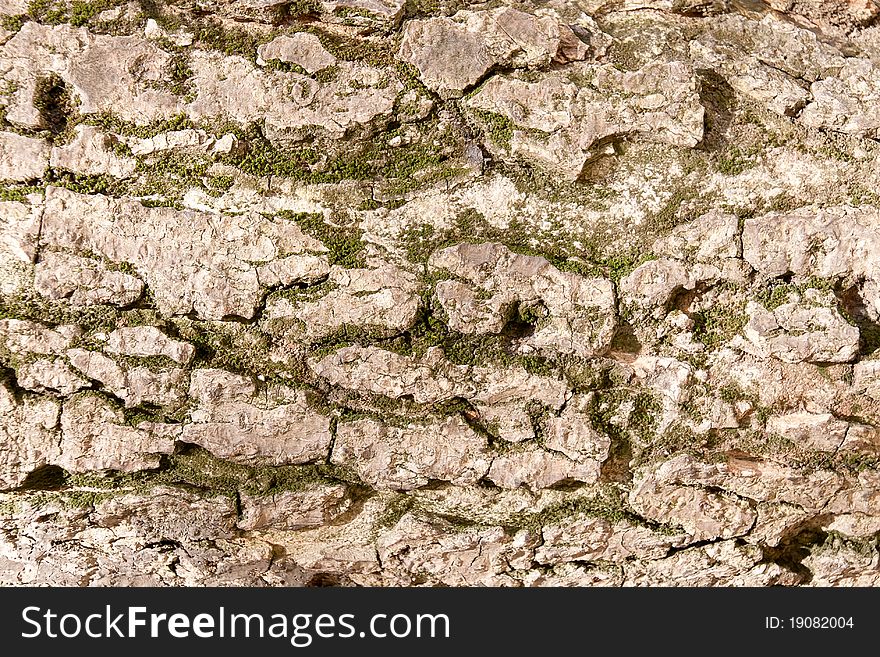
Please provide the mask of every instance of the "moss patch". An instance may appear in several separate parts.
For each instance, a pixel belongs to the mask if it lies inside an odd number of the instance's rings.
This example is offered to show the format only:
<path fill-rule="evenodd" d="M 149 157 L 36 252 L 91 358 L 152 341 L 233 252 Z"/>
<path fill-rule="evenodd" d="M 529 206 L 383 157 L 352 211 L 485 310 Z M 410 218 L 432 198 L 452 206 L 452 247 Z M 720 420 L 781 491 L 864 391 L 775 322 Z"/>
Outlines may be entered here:
<path fill-rule="evenodd" d="M 55 25 L 62 24 L 69 24 L 75 27 L 87 26 L 97 15 L 106 10 L 125 4 L 126 0 L 31 0 L 28 6 L 27 15 L 31 18 L 42 23 Z"/>
<path fill-rule="evenodd" d="M 509 149 L 516 125 L 511 120 L 506 117 L 496 113 L 484 110 L 471 109 L 470 110 L 478 121 L 484 126 L 484 130 L 487 136 L 498 146 L 505 149 Z"/>
<path fill-rule="evenodd" d="M 197 446 L 187 446 L 164 459 L 158 470 L 133 473 L 78 474 L 63 474 L 62 488 L 55 493 L 42 493 L 46 501 L 57 500 L 70 507 L 87 508 L 109 498 L 128 493 L 145 493 L 156 486 L 175 486 L 187 489 L 195 489 L 210 495 L 222 495 L 234 498 L 240 493 L 269 496 L 279 492 L 305 490 L 322 483 L 341 483 L 358 488 L 362 486 L 357 478 L 346 469 L 329 464 L 318 464 L 298 466 L 246 466 L 219 459 Z"/>
<path fill-rule="evenodd" d="M 411 226 L 401 233 L 399 240 L 410 261 L 425 264 L 433 252 L 444 247 L 465 243 L 499 242 L 515 253 L 545 258 L 554 266 L 563 271 L 568 271 L 589 277 L 602 276 L 617 281 L 629 274 L 638 266 L 656 257 L 649 251 L 640 252 L 635 249 L 606 254 L 599 243 L 585 238 L 578 247 L 564 227 L 557 225 L 546 228 L 539 228 L 517 220 L 511 221 L 506 227 L 500 228 L 489 224 L 483 215 L 473 208 L 468 208 L 459 213 L 451 228 L 440 230 L 429 224 L 418 224 Z"/>
<path fill-rule="evenodd" d="M 748 321 L 748 317 L 745 311 L 745 301 L 738 301 L 730 306 L 726 306 L 721 303 L 715 303 L 710 308 L 692 313 L 691 318 L 695 322 L 692 330 L 694 339 L 703 343 L 708 349 L 714 349 L 727 342 L 742 331 Z"/>
<path fill-rule="evenodd" d="M 102 305 L 73 308 L 66 303 L 50 301 L 34 293 L 9 296 L 0 296 L 0 319 L 18 319 L 39 322 L 52 326 L 63 324 L 77 324 L 86 331 L 101 330 L 111 330 L 115 328 L 119 313 L 117 309 L 111 306 Z"/>
<path fill-rule="evenodd" d="M 336 265 L 347 268 L 357 268 L 363 266 L 363 257 L 364 245 L 362 241 L 362 233 L 343 213 L 337 213 L 328 220 L 323 215 L 314 213 L 295 213 L 287 211 L 283 211 L 275 215 L 283 219 L 293 221 L 299 225 L 303 232 L 320 241 L 328 250 L 328 258 L 331 265 Z M 336 219 L 338 223 L 331 223 L 332 219 Z"/>
<path fill-rule="evenodd" d="M 58 136 L 65 132 L 71 115 L 75 110 L 71 93 L 63 79 L 54 72 L 37 78 L 33 99 L 34 106 L 39 113 L 41 121 L 53 135 Z"/>
<path fill-rule="evenodd" d="M 648 521 L 631 511 L 626 504 L 623 494 L 619 489 L 611 486 L 605 486 L 592 497 L 579 497 L 554 504 L 538 512 L 525 512 L 514 515 L 504 523 L 510 531 L 526 529 L 539 534 L 543 527 L 558 524 L 564 524 L 567 520 L 582 516 L 604 519 L 612 523 L 625 522 L 648 527 L 658 533 L 672 535 L 683 531 L 678 527 Z"/>

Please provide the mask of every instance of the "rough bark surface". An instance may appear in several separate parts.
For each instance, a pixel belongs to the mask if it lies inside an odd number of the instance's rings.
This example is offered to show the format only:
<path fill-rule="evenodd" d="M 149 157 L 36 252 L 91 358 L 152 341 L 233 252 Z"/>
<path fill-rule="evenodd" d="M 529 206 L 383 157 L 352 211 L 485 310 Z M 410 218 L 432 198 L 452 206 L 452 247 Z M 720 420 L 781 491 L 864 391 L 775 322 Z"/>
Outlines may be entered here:
<path fill-rule="evenodd" d="M 880 6 L 860 0 L 664 0 L 324 2 L 7 0 L 0 13 L 0 585 L 880 586 Z"/>

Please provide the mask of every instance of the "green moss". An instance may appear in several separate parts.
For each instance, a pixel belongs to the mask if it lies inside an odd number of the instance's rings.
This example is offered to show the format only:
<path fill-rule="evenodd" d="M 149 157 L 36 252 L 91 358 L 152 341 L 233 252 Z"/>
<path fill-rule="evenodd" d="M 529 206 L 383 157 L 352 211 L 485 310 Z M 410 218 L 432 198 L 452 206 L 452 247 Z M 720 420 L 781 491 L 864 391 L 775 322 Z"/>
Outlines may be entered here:
<path fill-rule="evenodd" d="M 212 322 L 196 321 L 186 318 L 175 318 L 170 322 L 174 332 L 182 340 L 192 343 L 196 348 L 196 355 L 192 366 L 217 368 L 239 373 L 270 376 L 279 369 L 279 365 L 270 361 L 268 337 L 255 325 L 248 325 L 232 322 Z"/>
<path fill-rule="evenodd" d="M 126 0 L 31 0 L 28 6 L 28 15 L 35 20 L 47 24 L 69 24 L 76 27 L 88 25 L 98 14 L 108 9 L 124 4 Z"/>
<path fill-rule="evenodd" d="M 316 15 L 320 13 L 320 4 L 315 0 L 295 0 L 284 4 L 283 13 L 279 18 L 290 17 L 294 18 L 307 15 Z"/>
<path fill-rule="evenodd" d="M 608 51 L 607 56 L 609 60 L 618 70 L 625 71 L 637 71 L 645 64 L 644 57 L 646 56 L 645 45 L 642 39 L 628 35 L 623 38 L 615 38 L 612 42 Z"/>
<path fill-rule="evenodd" d="M 719 398 L 726 403 L 733 404 L 747 398 L 747 396 L 740 386 L 734 383 L 730 383 L 723 386 L 719 389 Z"/>
<path fill-rule="evenodd" d="M 376 521 L 376 529 L 385 529 L 390 528 L 397 524 L 402 517 L 416 508 L 416 499 L 411 495 L 400 493 L 387 504 L 384 510 L 379 516 Z"/>
<path fill-rule="evenodd" d="M 391 39 L 373 40 L 356 38 L 334 33 L 330 33 L 317 29 L 308 30 L 318 36 L 323 46 L 338 59 L 346 61 L 357 61 L 377 67 L 392 66 L 395 60 L 395 48 L 394 43 Z"/>
<path fill-rule="evenodd" d="M 173 52 L 169 68 L 167 72 L 167 79 L 164 84 L 165 88 L 170 92 L 176 95 L 186 97 L 187 100 L 194 100 L 195 96 L 190 79 L 195 75 L 189 65 L 189 58 L 185 53 L 177 52 Z"/>
<path fill-rule="evenodd" d="M 432 93 L 421 80 L 420 74 L 418 68 L 407 62 L 395 61 L 394 66 L 395 71 L 399 80 L 403 86 L 403 90 L 398 97 L 398 100 L 408 92 L 414 90 L 418 91 L 426 98 L 432 98 Z M 405 109 L 401 107 L 398 101 L 398 111 Z"/>
<path fill-rule="evenodd" d="M 700 456 L 702 448 L 706 446 L 707 437 L 703 435 L 696 435 L 692 429 L 681 423 L 675 423 L 669 427 L 661 434 L 657 436 L 645 447 L 638 450 L 631 463 L 631 467 L 636 467 L 668 458 L 674 455 L 682 453 L 689 453 L 695 456 Z"/>
<path fill-rule="evenodd" d="M 46 182 L 56 186 L 62 187 L 74 192 L 82 194 L 102 194 L 112 196 L 120 196 L 125 194 L 130 190 L 127 182 L 106 174 L 94 175 L 79 174 L 63 169 L 53 169 L 48 177 Z"/>
<path fill-rule="evenodd" d="M 692 199 L 696 196 L 696 192 L 691 192 L 680 189 L 676 189 L 671 196 L 658 211 L 651 214 L 649 218 L 650 224 L 660 231 L 668 231 L 687 220 L 688 217 L 682 216 L 682 206 L 688 201 Z"/>
<path fill-rule="evenodd" d="M 440 347 L 449 362 L 457 365 L 476 366 L 521 367 L 534 374 L 554 377 L 559 375 L 562 367 L 551 357 L 538 354 L 522 355 L 515 351 L 515 340 L 521 329 L 514 324 L 510 324 L 498 335 L 472 335 L 460 333 L 451 329 L 440 319 L 431 312 L 430 301 L 420 319 L 413 328 L 399 336 L 383 340 L 378 344 L 383 348 L 404 355 L 417 358 L 423 357 L 429 348 Z"/>
<path fill-rule="evenodd" d="M 661 407 L 657 399 L 650 393 L 643 390 L 624 387 L 616 387 L 597 390 L 589 413 L 593 427 L 612 437 L 612 447 L 626 447 L 631 441 L 630 435 L 643 444 L 651 442 L 654 437 L 660 414 Z M 629 414 L 621 412 L 624 404 L 632 405 Z"/>
<path fill-rule="evenodd" d="M 0 499 L 0 517 L 7 518 L 11 518 L 20 513 L 24 506 L 25 501 L 23 497 L 18 495 L 4 495 L 2 499 Z"/>
<path fill-rule="evenodd" d="M 202 489 L 233 496 L 240 491 L 255 494 L 270 494 L 283 491 L 300 490 L 324 479 L 317 466 L 284 466 L 265 468 L 242 465 L 218 459 L 205 450 L 193 447 L 169 458 L 167 467 L 156 478 L 163 482 L 193 486 Z"/>
<path fill-rule="evenodd" d="M 812 289 L 825 293 L 833 292 L 835 287 L 835 280 L 816 277 L 809 277 L 795 282 L 786 282 L 779 280 L 773 280 L 764 288 L 755 295 L 755 299 L 768 310 L 772 311 L 789 302 L 791 295 L 795 294 L 803 298 L 807 290 Z"/>
<path fill-rule="evenodd" d="M 728 176 L 735 176 L 757 165 L 757 157 L 760 153 L 761 149 L 757 146 L 744 149 L 737 146 L 732 146 L 725 153 L 718 157 L 716 164 L 717 170 L 721 173 Z"/>
<path fill-rule="evenodd" d="M 265 61 L 267 62 L 261 67 L 265 70 L 278 71 L 288 73 L 294 73 L 305 76 L 310 77 L 310 74 L 301 66 L 297 64 L 276 59 Z"/>
<path fill-rule="evenodd" d="M 35 193 L 44 193 L 45 189 L 43 186 L 24 185 L 0 185 L 0 201 L 5 201 L 28 202 L 27 195 Z"/>
<path fill-rule="evenodd" d="M 433 283 L 426 282 L 421 315 L 409 330 L 389 337 L 385 329 L 375 329 L 368 326 L 343 326 L 330 335 L 314 341 L 309 345 L 309 355 L 318 358 L 350 345 L 375 346 L 407 357 L 422 358 L 430 348 L 441 348 L 448 361 L 456 365 L 475 366 L 521 367 L 533 374 L 554 377 L 559 377 L 562 365 L 553 357 L 538 353 L 523 355 L 517 351 L 516 342 L 528 326 L 522 319 L 515 316 L 500 334 L 492 335 L 469 335 L 452 330 L 436 313 L 432 299 Z M 301 300 L 300 294 L 311 296 L 311 288 L 307 288 L 295 295 L 295 300 Z"/>
<path fill-rule="evenodd" d="M 449 160 L 461 151 L 461 137 L 451 132 L 442 130 L 436 121 L 424 123 L 418 139 L 398 146 L 391 146 L 392 140 L 401 134 L 399 129 L 391 130 L 372 140 L 363 144 L 353 152 L 337 153 L 330 162 L 321 177 L 322 181 L 331 182 L 347 179 L 380 181 L 383 194 L 388 197 L 399 197 L 426 184 L 456 176 L 461 171 Z"/>
<path fill-rule="evenodd" d="M 364 245 L 362 241 L 362 233 L 356 226 L 330 223 L 322 214 L 306 213 L 294 213 L 287 211 L 279 212 L 278 217 L 297 223 L 304 232 L 318 240 L 328 249 L 328 257 L 331 264 L 347 268 L 357 268 L 363 266 L 363 255 Z M 337 219 L 342 216 L 336 215 Z"/>
<path fill-rule="evenodd" d="M 516 127 L 515 123 L 508 118 L 499 114 L 483 110 L 473 109 L 470 110 L 473 114 L 484 126 L 486 133 L 495 144 L 509 150 L 514 131 Z"/>
<path fill-rule="evenodd" d="M 856 476 L 861 472 L 874 472 L 880 465 L 880 456 L 863 452 L 827 452 L 807 449 L 792 441 L 776 436 L 770 436 L 761 451 L 766 455 L 778 458 L 780 454 L 784 454 L 786 463 L 800 470 L 810 473 L 820 470 L 831 470 Z"/>
<path fill-rule="evenodd" d="M 373 18 L 375 14 L 367 10 L 355 7 L 336 7 L 333 11 L 333 15 L 342 18 Z M 342 23 L 346 25 L 350 23 Z M 355 25 L 359 23 L 351 23 Z"/>
<path fill-rule="evenodd" d="M 831 531 L 823 536 L 819 535 L 819 540 L 809 549 L 813 554 L 833 553 L 839 556 L 839 552 L 849 551 L 854 553 L 866 560 L 873 562 L 878 558 L 878 548 L 880 548 L 880 537 L 876 534 L 865 537 L 851 537 L 836 531 Z"/>
<path fill-rule="evenodd" d="M 880 196 L 873 190 L 871 190 L 859 183 L 851 183 L 849 187 L 849 199 L 852 205 L 856 206 L 867 205 L 876 207 L 880 207 Z"/>
<path fill-rule="evenodd" d="M 442 241 L 436 238 L 436 228 L 431 224 L 423 223 L 408 227 L 400 234 L 399 241 L 403 244 L 407 258 L 410 262 L 417 263 L 426 263 L 429 257 Z"/>
<path fill-rule="evenodd" d="M 839 453 L 835 455 L 835 460 L 834 467 L 837 469 L 843 469 L 854 474 L 862 472 L 876 472 L 880 467 L 880 455 L 861 452 L 852 452 L 850 453 Z"/>
<path fill-rule="evenodd" d="M 19 319 L 40 322 L 52 326 L 63 324 L 79 324 L 85 331 L 102 330 L 113 330 L 120 312 L 111 306 L 102 305 L 73 308 L 66 303 L 49 301 L 35 293 L 0 296 L 0 319 Z"/>
<path fill-rule="evenodd" d="M 148 208 L 163 207 L 168 207 L 180 210 L 184 210 L 184 206 L 177 200 L 168 198 L 155 198 L 151 199 L 140 199 L 139 201 L 143 206 Z"/>
<path fill-rule="evenodd" d="M 237 55 L 242 56 L 252 61 L 256 58 L 256 50 L 264 41 L 271 40 L 271 38 L 262 37 L 246 29 L 233 28 L 228 25 L 217 20 L 207 20 L 190 26 L 195 39 L 201 47 L 215 50 L 227 55 Z"/>
<path fill-rule="evenodd" d="M 198 127 L 184 114 L 178 114 L 166 119 L 160 119 L 145 125 L 141 125 L 121 119 L 107 110 L 99 113 L 89 115 L 83 119 L 83 123 L 99 128 L 105 132 L 146 139 L 168 131 L 175 131 L 187 129 L 194 129 Z"/>
<path fill-rule="evenodd" d="M 209 176 L 204 181 L 210 194 L 216 196 L 221 195 L 230 189 L 234 184 L 236 180 L 234 176 Z"/>
<path fill-rule="evenodd" d="M 164 152 L 137 159 L 136 178 L 120 179 L 107 175 L 84 175 L 62 170 L 52 170 L 46 182 L 67 188 L 80 193 L 140 197 L 141 203 L 148 207 L 166 206 L 180 208 L 182 198 L 186 192 L 194 187 L 201 187 L 211 194 L 222 194 L 235 181 L 229 176 L 210 176 L 207 172 L 212 163 L 205 155 L 170 152 Z M 126 149 L 125 145 L 118 141 L 120 153 Z"/>
<path fill-rule="evenodd" d="M 404 15 L 408 18 L 435 14 L 440 10 L 441 4 L 439 0 L 406 0 L 404 4 Z"/>
<path fill-rule="evenodd" d="M 756 300 L 768 310 L 772 311 L 784 304 L 788 303 L 790 295 L 798 291 L 796 286 L 790 284 L 782 283 L 777 284 L 773 283 L 756 295 Z"/>
<path fill-rule="evenodd" d="M 633 250 L 613 254 L 601 259 L 598 264 L 606 271 L 606 276 L 616 283 L 618 283 L 638 267 L 645 263 L 657 259 L 655 254 L 648 252 L 639 253 Z"/>
<path fill-rule="evenodd" d="M 778 212 L 790 212 L 802 206 L 803 202 L 788 193 L 784 191 L 772 197 L 767 207 L 767 211 Z"/>
<path fill-rule="evenodd" d="M 521 366 L 534 373 L 552 375 L 559 371 L 551 359 L 534 355 L 524 357 L 512 352 L 512 345 L 510 337 L 506 335 L 475 336 L 458 333 L 449 329 L 437 319 L 431 319 L 422 324 L 425 328 L 421 331 L 417 329 L 411 339 L 418 345 L 415 350 L 420 352 L 431 346 L 441 347 L 448 360 L 454 364 L 473 366 Z"/>
<path fill-rule="evenodd" d="M 560 524 L 564 524 L 567 520 L 582 516 L 604 519 L 612 523 L 627 521 L 636 525 L 646 526 L 660 534 L 676 534 L 682 530 L 675 526 L 647 521 L 630 510 L 626 503 L 622 492 L 615 487 L 605 486 L 594 497 L 578 497 L 553 504 L 538 512 L 521 512 L 510 517 L 504 524 L 510 531 L 526 529 L 539 534 L 544 527 Z"/>
<path fill-rule="evenodd" d="M 384 196 L 394 198 L 427 184 L 458 175 L 461 171 L 451 162 L 451 158 L 460 152 L 460 137 L 440 131 L 439 124 L 435 121 L 425 124 L 420 138 L 413 142 L 391 147 L 390 141 L 400 134 L 399 129 L 382 132 L 368 141 L 339 143 L 335 141 L 314 140 L 296 148 L 280 148 L 270 142 L 256 124 L 243 127 L 233 125 L 223 126 L 225 132 L 233 132 L 246 147 L 242 151 L 220 157 L 220 162 L 240 169 L 243 173 L 259 177 L 277 176 L 314 184 L 339 182 L 345 180 L 371 180 L 381 184 Z"/>
<path fill-rule="evenodd" d="M 82 26 L 87 24 L 96 16 L 100 13 L 108 9 L 124 4 L 126 0 L 96 0 L 84 1 L 74 0 L 70 5 L 70 23 L 75 26 Z"/>
<path fill-rule="evenodd" d="M 65 132 L 72 115 L 76 112 L 71 93 L 63 79 L 55 73 L 50 73 L 37 78 L 33 99 L 33 104 L 39 113 L 41 121 L 55 137 Z"/>
<path fill-rule="evenodd" d="M 850 146 L 840 139 L 837 139 L 833 136 L 826 136 L 826 143 L 816 149 L 817 153 L 827 158 L 847 163 L 855 163 L 857 160 L 852 154 Z"/>
<path fill-rule="evenodd" d="M 572 272 L 586 277 L 603 276 L 616 282 L 630 273 L 638 266 L 657 257 L 649 251 L 639 251 L 635 248 L 605 254 L 597 243 L 584 239 L 582 246 L 577 247 L 568 231 L 562 226 L 539 228 L 517 220 L 511 221 L 506 227 L 500 228 L 492 225 L 476 210 L 471 208 L 461 211 L 449 229 L 438 230 L 430 224 L 415 224 L 403 231 L 398 239 L 411 262 L 426 264 L 431 253 L 439 249 L 462 243 L 499 242 L 515 253 L 544 258 L 560 270 Z"/>
<path fill-rule="evenodd" d="M 692 313 L 691 317 L 694 322 L 692 331 L 695 340 L 702 342 L 708 349 L 714 349 L 724 344 L 742 331 L 748 321 L 748 317 L 745 312 L 745 302 L 737 302 L 729 308 L 720 303 L 714 304 L 708 309 Z"/>
<path fill-rule="evenodd" d="M 467 9 L 473 5 L 473 0 L 406 0 L 404 4 L 404 16 L 408 18 L 439 15 L 450 16 L 460 10 Z"/>
<path fill-rule="evenodd" d="M 51 499 L 60 502 L 66 507 L 76 509 L 89 509 L 94 507 L 104 501 L 111 499 L 120 493 L 115 491 L 80 489 L 72 488 L 51 496 Z M 129 491 L 120 491 L 123 493 Z"/>
<path fill-rule="evenodd" d="M 152 371 L 156 372 L 180 368 L 181 364 L 167 356 L 162 355 L 144 356 L 115 355 L 113 359 L 129 368 L 138 367 L 144 367 Z"/>
<path fill-rule="evenodd" d="M 144 493 L 157 486 L 173 486 L 185 489 L 196 489 L 210 495 L 222 495 L 234 498 L 240 493 L 270 496 L 279 492 L 304 490 L 321 483 L 343 483 L 360 490 L 360 482 L 349 470 L 329 464 L 315 464 L 299 466 L 254 466 L 238 464 L 218 459 L 205 450 L 194 446 L 190 446 L 165 458 L 157 470 L 132 473 L 117 473 L 72 475 L 64 473 L 63 490 L 53 493 L 43 493 L 46 499 L 54 499 L 69 507 L 84 508 L 91 507 L 103 500 L 126 493 Z"/>
<path fill-rule="evenodd" d="M 28 4 L 28 14 L 33 20 L 38 20 L 48 12 L 52 7 L 54 0 L 31 0 Z"/>
<path fill-rule="evenodd" d="M 527 305 L 519 304 L 517 308 L 517 320 L 521 323 L 536 326 L 545 319 L 547 318 L 548 314 L 547 308 L 540 304 L 535 304 Z"/>
<path fill-rule="evenodd" d="M 159 156 L 138 160 L 137 171 L 157 177 L 168 183 L 202 184 L 202 180 L 211 164 L 209 159 L 196 155 L 187 155 L 176 153 L 161 153 Z"/>
<path fill-rule="evenodd" d="M 234 128 L 237 137 L 248 145 L 246 151 L 225 156 L 220 160 L 225 164 L 234 166 L 244 173 L 260 177 L 272 175 L 300 179 L 319 178 L 312 174 L 312 166 L 316 164 L 320 158 L 319 152 L 311 145 L 289 150 L 278 149 L 265 138 L 257 126 L 252 125 L 245 128 Z"/>
<path fill-rule="evenodd" d="M 324 84 L 328 84 L 336 80 L 339 75 L 339 67 L 336 65 L 332 65 L 318 71 L 313 74 L 314 79 L 320 83 Z"/>
<path fill-rule="evenodd" d="M 331 291 L 340 288 L 337 284 L 325 279 L 319 283 L 302 287 L 293 287 L 283 288 L 273 292 L 268 298 L 272 300 L 280 298 L 286 299 L 295 304 L 311 301 L 315 301 L 329 294 Z"/>
<path fill-rule="evenodd" d="M 169 421 L 169 416 L 159 408 L 141 406 L 133 408 L 122 408 L 124 423 L 132 427 L 136 427 L 143 422 L 149 422 L 164 423 Z"/>
<path fill-rule="evenodd" d="M 0 17 L 0 25 L 6 30 L 10 32 L 18 32 L 21 28 L 28 17 L 24 15 L 4 15 Z"/>
<path fill-rule="evenodd" d="M 381 331 L 377 331 L 369 326 L 345 324 L 338 328 L 331 334 L 315 340 L 309 346 L 309 353 L 310 357 L 318 359 L 335 352 L 342 348 L 356 344 L 363 345 L 377 344 L 382 346 L 385 342 Z"/>
<path fill-rule="evenodd" d="M 173 32 L 179 29 L 183 26 L 183 22 L 180 16 L 180 12 L 174 11 L 174 3 L 164 3 L 159 0 L 137 0 L 141 11 L 139 17 L 142 21 L 145 19 L 154 19 L 162 29 Z"/>

